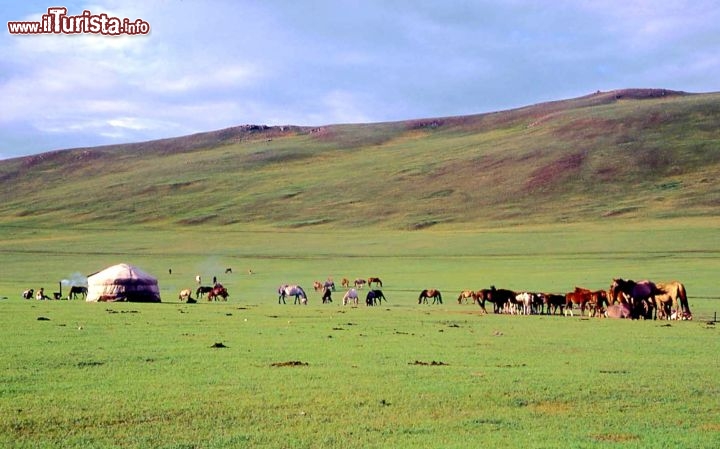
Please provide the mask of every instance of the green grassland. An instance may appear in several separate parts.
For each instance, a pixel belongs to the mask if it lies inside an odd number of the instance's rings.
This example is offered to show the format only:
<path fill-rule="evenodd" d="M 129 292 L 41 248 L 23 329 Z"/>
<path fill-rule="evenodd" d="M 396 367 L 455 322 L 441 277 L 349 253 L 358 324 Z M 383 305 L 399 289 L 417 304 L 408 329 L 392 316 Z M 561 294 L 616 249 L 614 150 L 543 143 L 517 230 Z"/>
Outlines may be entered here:
<path fill-rule="evenodd" d="M 720 95 L 688 95 L 665 91 L 629 89 L 491 114 L 366 125 L 338 125 L 313 128 L 249 126 L 148 143 L 53 152 L 0 163 L 0 447 L 27 448 L 369 448 L 466 447 L 571 448 L 660 447 L 714 448 L 720 446 L 720 338 L 713 320 L 719 307 L 720 235 L 718 231 Z M 607 288 L 613 277 L 681 281 L 686 285 L 694 320 L 681 322 L 627 321 L 584 317 L 483 315 L 477 306 L 454 301 L 460 290 L 490 287 L 562 293 L 576 287 Z M 19 294 L 28 287 L 57 291 L 61 280 L 86 275 L 120 262 L 132 263 L 159 278 L 162 304 L 94 304 L 81 301 L 25 301 Z M 339 288 L 332 304 L 323 305 L 311 282 L 381 276 L 388 302 L 377 308 L 342 306 Z M 179 289 L 194 288 L 198 273 L 207 284 L 215 275 L 230 291 L 229 302 L 184 304 L 177 300 Z M 309 306 L 278 305 L 276 290 L 280 283 L 300 283 L 309 293 Z M 417 305 L 420 289 L 440 288 L 444 305 Z"/>
<path fill-rule="evenodd" d="M 304 230 L 227 232 L 220 228 L 190 229 L 15 229 L 1 242 L 0 331 L 3 384 L 0 390 L 0 445 L 8 447 L 179 448 L 282 447 L 591 447 L 715 447 L 720 439 L 718 366 L 719 336 L 711 320 L 718 304 L 716 279 L 720 250 L 715 222 L 695 219 L 610 228 L 599 226 L 542 226 L 483 231 L 430 231 L 327 232 Z M 483 315 L 476 305 L 455 303 L 460 289 L 490 286 L 561 292 L 578 285 L 606 289 L 612 276 L 680 279 L 688 286 L 693 322 L 616 321 L 598 318 Z M 25 301 L 18 297 L 24 287 L 52 286 L 75 273 L 89 273 L 121 261 L 135 263 L 159 277 L 163 304 L 94 304 L 81 301 Z M 332 304 L 324 305 L 310 286 L 313 279 L 382 276 L 388 302 L 376 308 L 342 306 L 338 290 Z M 184 304 L 176 300 L 179 288 L 194 286 L 194 275 L 217 276 L 230 290 L 229 302 Z M 309 306 L 278 305 L 275 290 L 280 282 L 299 282 L 309 291 Z M 440 287 L 446 302 L 441 306 L 416 304 L 420 288 Z"/>

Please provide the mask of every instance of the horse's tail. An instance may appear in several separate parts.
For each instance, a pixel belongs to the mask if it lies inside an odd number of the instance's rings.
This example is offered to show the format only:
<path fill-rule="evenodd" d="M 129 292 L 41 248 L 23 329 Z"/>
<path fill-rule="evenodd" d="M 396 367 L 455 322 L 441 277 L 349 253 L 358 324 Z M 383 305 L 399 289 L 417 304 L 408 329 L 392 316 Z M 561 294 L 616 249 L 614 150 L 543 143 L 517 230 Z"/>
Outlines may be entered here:
<path fill-rule="evenodd" d="M 678 296 L 680 300 L 681 304 L 681 306 L 683 309 L 687 314 L 691 314 L 687 297 L 687 295 L 685 287 L 681 282 L 678 282 Z"/>

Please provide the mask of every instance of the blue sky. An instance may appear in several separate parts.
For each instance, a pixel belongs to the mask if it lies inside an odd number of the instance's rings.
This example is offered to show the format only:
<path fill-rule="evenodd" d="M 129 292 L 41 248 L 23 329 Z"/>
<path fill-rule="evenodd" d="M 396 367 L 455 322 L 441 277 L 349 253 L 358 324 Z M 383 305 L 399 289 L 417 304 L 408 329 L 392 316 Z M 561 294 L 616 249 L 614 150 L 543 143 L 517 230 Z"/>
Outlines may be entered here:
<path fill-rule="evenodd" d="M 655 87 L 697 92 L 720 91 L 720 2 L 712 1 L 653 1 L 649 0 L 545 1 L 514 0 L 500 1 L 255 1 L 127 0 L 44 2 L 32 1 L 1 3 L 0 10 L 4 30 L 0 37 L 0 159 L 60 149 L 172 137 L 244 124 L 305 125 L 386 121 L 488 112 L 626 87 Z M 79 15 L 85 10 L 114 17 L 146 20 L 152 29 L 148 35 L 114 37 L 99 35 L 11 35 L 7 29 L 7 21 L 39 20 L 49 6 L 67 6 L 69 15 Z"/>

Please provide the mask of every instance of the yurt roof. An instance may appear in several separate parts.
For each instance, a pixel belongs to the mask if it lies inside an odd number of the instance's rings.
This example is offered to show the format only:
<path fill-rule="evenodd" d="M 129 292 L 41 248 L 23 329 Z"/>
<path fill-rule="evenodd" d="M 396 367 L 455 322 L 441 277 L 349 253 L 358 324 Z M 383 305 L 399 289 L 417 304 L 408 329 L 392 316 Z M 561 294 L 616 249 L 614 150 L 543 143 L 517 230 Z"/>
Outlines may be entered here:
<path fill-rule="evenodd" d="M 88 280 L 92 279 L 94 281 L 105 278 L 110 283 L 120 283 L 124 280 L 142 281 L 144 280 L 157 282 L 157 279 L 151 275 L 136 267 L 125 263 L 121 263 L 107 268 L 101 271 L 88 276 Z M 135 282 L 136 284 L 142 282 Z"/>

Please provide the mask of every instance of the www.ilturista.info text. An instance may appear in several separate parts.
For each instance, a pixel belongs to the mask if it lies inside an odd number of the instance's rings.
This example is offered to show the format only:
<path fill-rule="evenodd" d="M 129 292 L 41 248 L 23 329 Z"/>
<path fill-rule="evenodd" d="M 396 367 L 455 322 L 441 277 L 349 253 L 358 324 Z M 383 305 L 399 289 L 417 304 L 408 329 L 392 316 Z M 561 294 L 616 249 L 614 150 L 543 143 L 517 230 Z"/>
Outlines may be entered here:
<path fill-rule="evenodd" d="M 150 24 L 142 19 L 137 19 L 132 21 L 127 18 L 121 18 L 109 16 L 105 13 L 93 14 L 88 10 L 84 10 L 80 15 L 71 16 L 67 15 L 67 7 L 53 7 L 47 9 L 47 14 L 43 14 L 40 21 L 8 21 L 8 31 L 13 34 L 99 34 L 112 36 L 117 35 L 147 35 L 150 31 Z"/>

